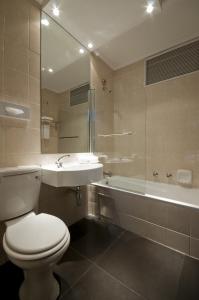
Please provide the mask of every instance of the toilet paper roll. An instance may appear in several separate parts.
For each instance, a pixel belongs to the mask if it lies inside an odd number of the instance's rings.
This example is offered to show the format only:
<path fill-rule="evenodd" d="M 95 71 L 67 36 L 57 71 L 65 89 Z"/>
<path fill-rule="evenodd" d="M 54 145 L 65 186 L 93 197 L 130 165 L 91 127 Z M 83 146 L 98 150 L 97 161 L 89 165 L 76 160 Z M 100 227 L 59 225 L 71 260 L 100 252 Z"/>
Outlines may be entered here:
<path fill-rule="evenodd" d="M 48 124 L 43 124 L 42 127 L 42 138 L 48 140 L 50 137 L 50 125 Z"/>

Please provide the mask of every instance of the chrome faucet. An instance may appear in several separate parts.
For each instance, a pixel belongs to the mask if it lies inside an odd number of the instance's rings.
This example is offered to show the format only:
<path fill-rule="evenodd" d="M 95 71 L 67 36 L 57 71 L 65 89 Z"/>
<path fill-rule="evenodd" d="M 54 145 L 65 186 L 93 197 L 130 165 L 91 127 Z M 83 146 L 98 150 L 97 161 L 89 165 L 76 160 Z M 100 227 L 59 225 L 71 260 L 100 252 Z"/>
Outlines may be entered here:
<path fill-rule="evenodd" d="M 60 168 L 63 166 L 63 162 L 61 162 L 62 159 L 66 157 L 70 157 L 70 155 L 68 154 L 66 154 L 62 156 L 57 159 L 55 163 L 59 169 Z"/>
<path fill-rule="evenodd" d="M 104 171 L 103 174 L 105 176 L 112 177 L 112 175 L 113 175 L 111 171 Z"/>
<path fill-rule="evenodd" d="M 153 176 L 156 177 L 160 174 L 156 171 L 153 171 Z"/>
<path fill-rule="evenodd" d="M 166 177 L 169 178 L 173 176 L 172 173 L 168 173 L 167 172 Z"/>

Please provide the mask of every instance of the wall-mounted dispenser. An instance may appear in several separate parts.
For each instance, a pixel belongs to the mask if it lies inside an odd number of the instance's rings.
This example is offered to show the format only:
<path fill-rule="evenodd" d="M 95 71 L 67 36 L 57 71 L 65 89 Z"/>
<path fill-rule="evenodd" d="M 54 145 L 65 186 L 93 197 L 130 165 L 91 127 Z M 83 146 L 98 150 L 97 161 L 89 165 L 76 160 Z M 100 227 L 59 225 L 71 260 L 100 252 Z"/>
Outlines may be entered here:
<path fill-rule="evenodd" d="M 18 119 L 25 120 L 29 120 L 30 118 L 30 108 L 25 106 L 20 105 L 8 102 L 0 102 L 0 117 L 5 117 Z"/>
<path fill-rule="evenodd" d="M 42 139 L 49 140 L 50 138 L 50 126 L 53 124 L 57 125 L 56 124 L 54 121 L 52 117 L 44 116 L 42 116 L 41 119 L 42 123 L 41 132 Z"/>

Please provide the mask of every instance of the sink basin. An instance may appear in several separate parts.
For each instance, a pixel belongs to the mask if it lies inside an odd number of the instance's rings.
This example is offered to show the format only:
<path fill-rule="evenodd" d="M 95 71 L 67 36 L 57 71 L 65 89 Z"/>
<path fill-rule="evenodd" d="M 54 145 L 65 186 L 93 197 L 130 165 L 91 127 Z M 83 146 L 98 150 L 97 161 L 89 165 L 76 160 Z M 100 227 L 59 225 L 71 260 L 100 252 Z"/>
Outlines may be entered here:
<path fill-rule="evenodd" d="M 63 165 L 60 169 L 55 165 L 47 165 L 42 167 L 42 182 L 49 185 L 56 187 L 72 187 L 77 186 L 86 185 L 93 182 L 99 181 L 103 176 L 103 165 L 99 163 L 82 164 L 78 163 L 68 163 Z"/>

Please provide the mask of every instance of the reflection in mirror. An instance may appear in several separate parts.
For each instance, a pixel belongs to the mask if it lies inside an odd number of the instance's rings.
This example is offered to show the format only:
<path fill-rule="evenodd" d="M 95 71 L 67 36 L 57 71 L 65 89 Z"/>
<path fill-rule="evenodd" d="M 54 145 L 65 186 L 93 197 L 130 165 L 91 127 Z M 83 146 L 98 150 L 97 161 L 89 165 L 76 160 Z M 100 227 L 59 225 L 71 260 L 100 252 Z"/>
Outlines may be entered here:
<path fill-rule="evenodd" d="M 70 35 L 52 19 L 42 12 L 41 53 L 41 117 L 41 137 L 42 153 L 77 153 L 89 151 L 89 111 L 90 103 L 89 99 L 90 79 L 90 59 L 89 52 L 84 48 Z"/>

